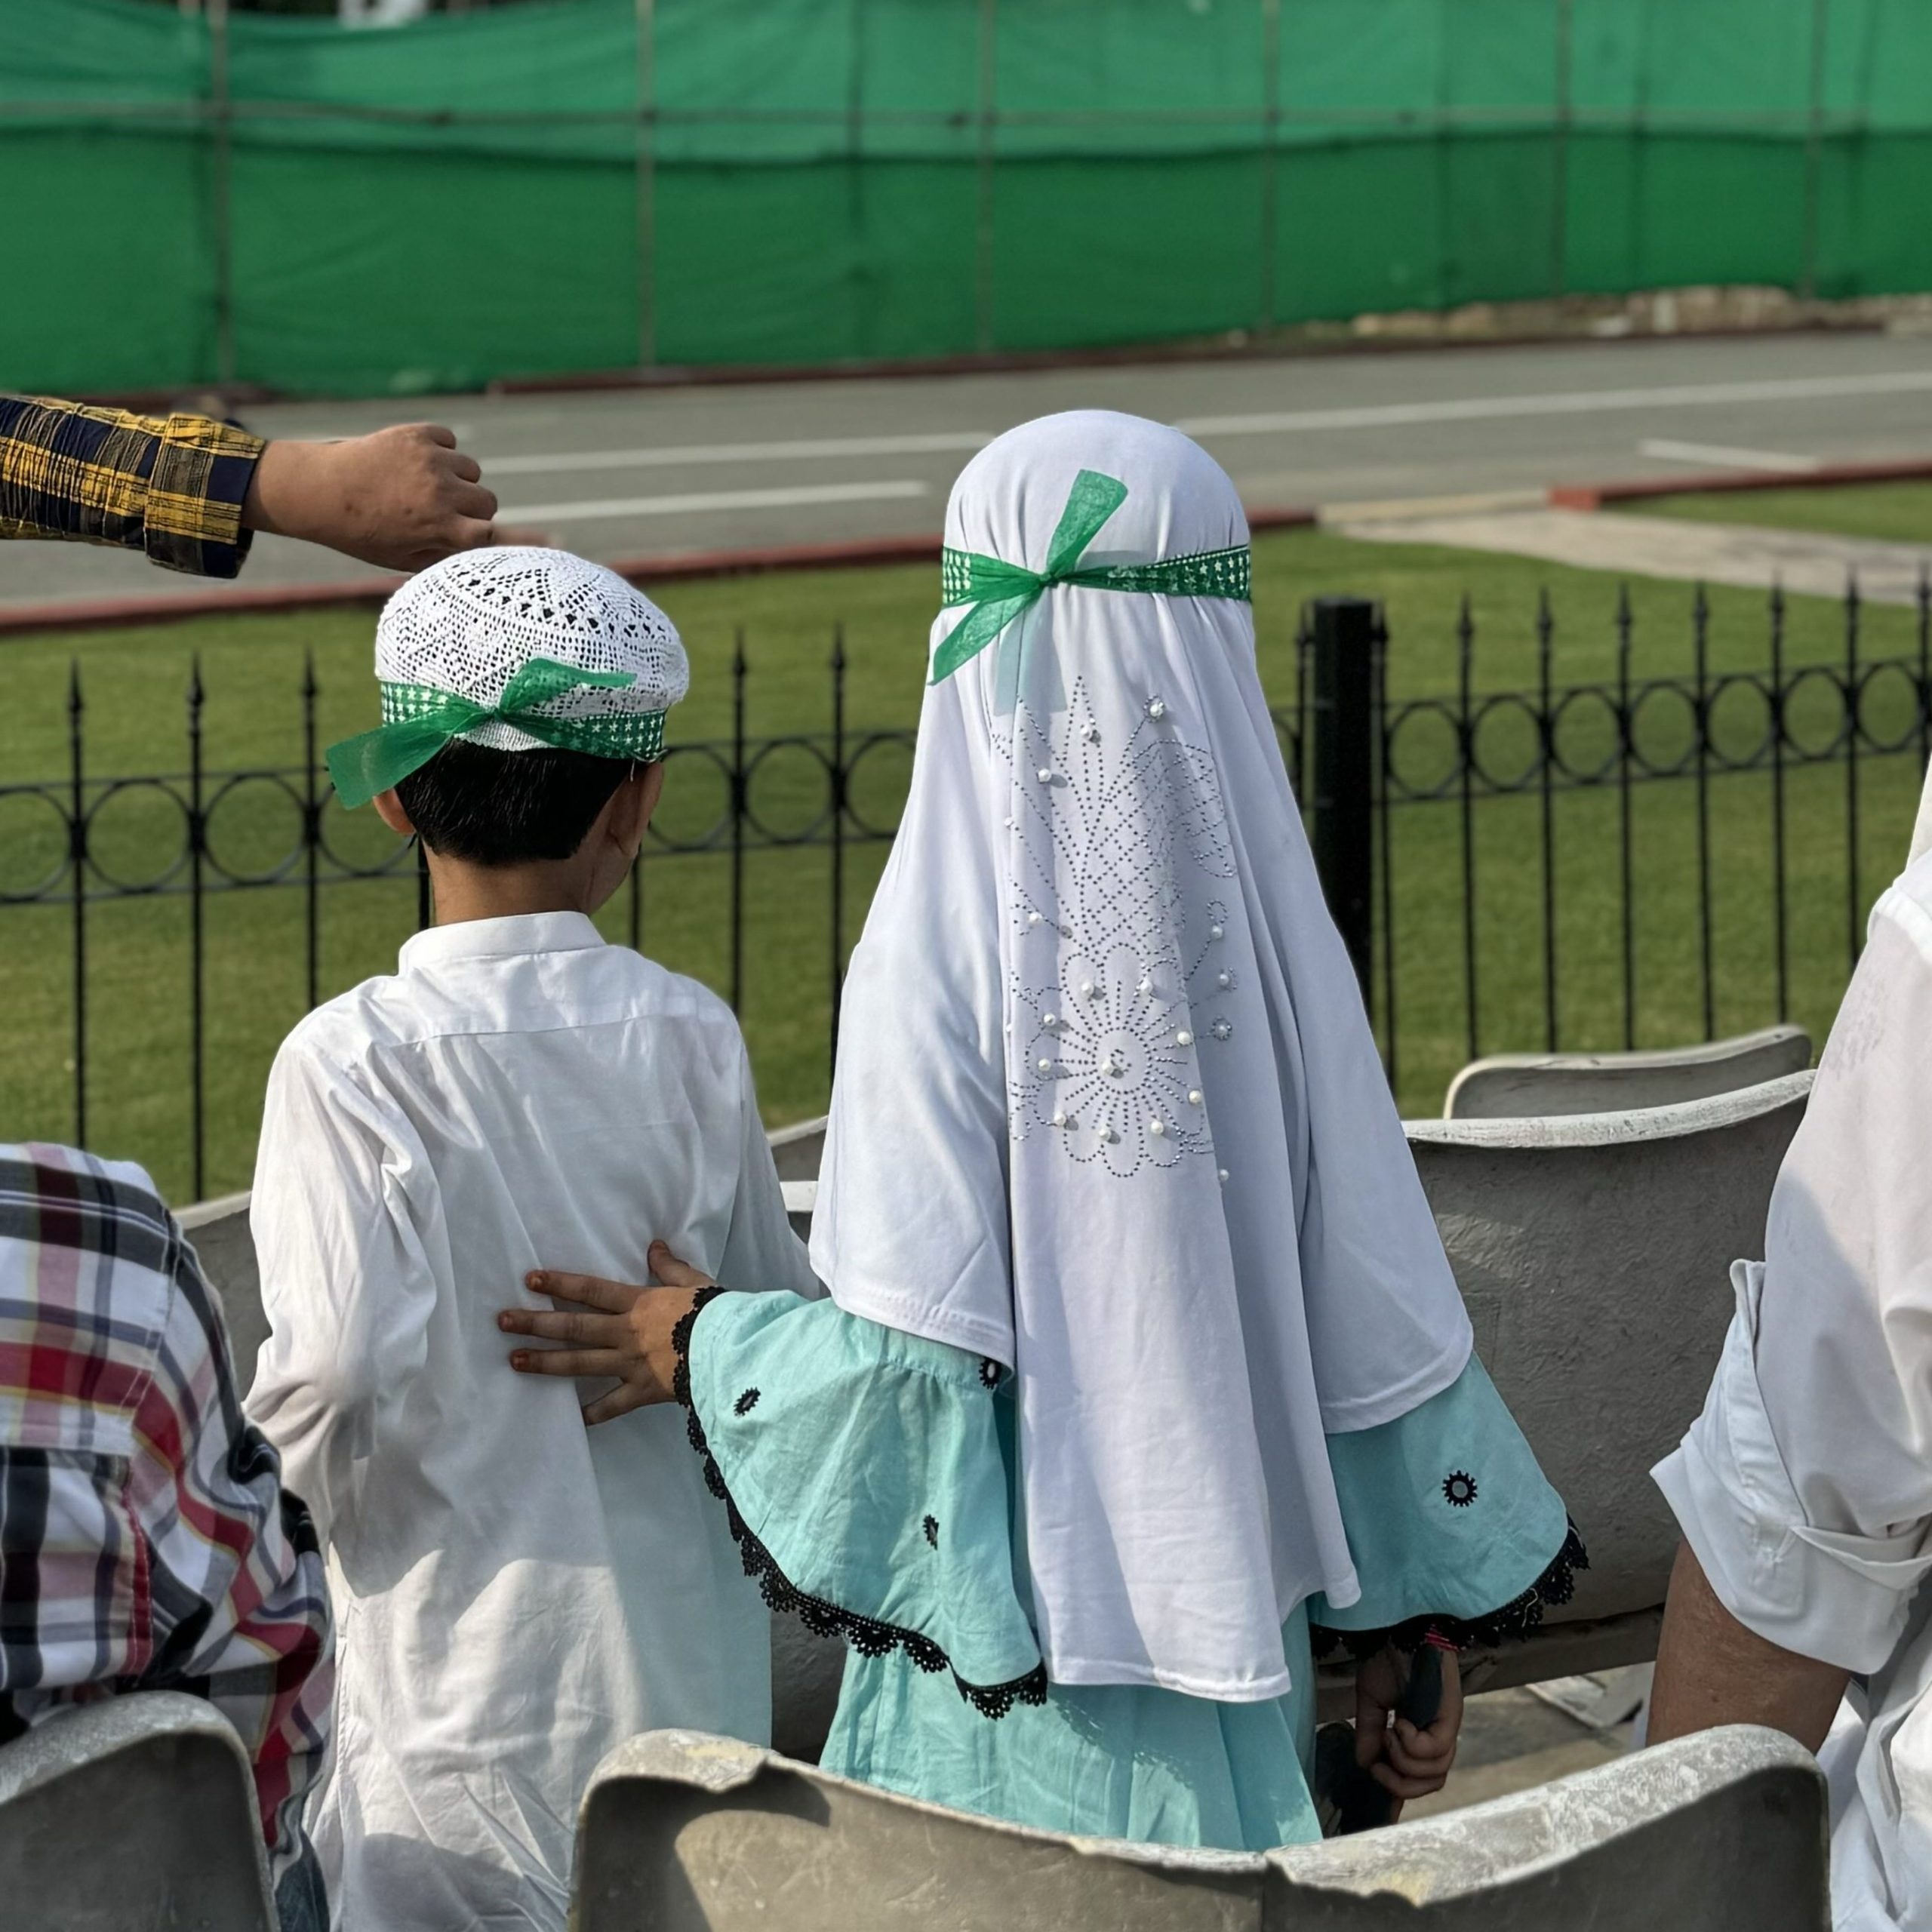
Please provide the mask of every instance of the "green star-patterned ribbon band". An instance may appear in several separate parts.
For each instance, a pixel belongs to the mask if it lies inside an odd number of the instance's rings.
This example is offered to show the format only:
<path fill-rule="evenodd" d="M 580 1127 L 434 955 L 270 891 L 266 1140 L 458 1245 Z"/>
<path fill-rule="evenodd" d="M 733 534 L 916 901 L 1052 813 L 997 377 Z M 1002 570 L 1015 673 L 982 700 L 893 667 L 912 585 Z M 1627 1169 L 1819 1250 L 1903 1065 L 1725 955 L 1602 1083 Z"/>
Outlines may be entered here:
<path fill-rule="evenodd" d="M 422 768 L 453 739 L 488 723 L 506 724 L 551 746 L 617 759 L 650 761 L 662 755 L 665 712 L 662 711 L 563 718 L 537 709 L 579 689 L 626 689 L 635 681 L 631 672 L 593 671 L 543 657 L 533 657 L 512 678 L 496 706 L 486 706 L 433 687 L 385 682 L 380 685 L 383 725 L 329 747 L 326 763 L 343 805 L 357 808 Z"/>
<path fill-rule="evenodd" d="M 935 652 L 931 681 L 936 685 L 976 656 L 1055 585 L 1176 595 L 1210 596 L 1247 601 L 1251 594 L 1251 552 L 1244 546 L 1142 564 L 1081 567 L 1078 560 L 1129 492 L 1124 483 L 1099 472 L 1083 469 L 1076 478 L 1051 543 L 1046 568 L 1040 573 L 977 553 L 945 549 L 942 561 L 943 603 L 973 607 Z"/>

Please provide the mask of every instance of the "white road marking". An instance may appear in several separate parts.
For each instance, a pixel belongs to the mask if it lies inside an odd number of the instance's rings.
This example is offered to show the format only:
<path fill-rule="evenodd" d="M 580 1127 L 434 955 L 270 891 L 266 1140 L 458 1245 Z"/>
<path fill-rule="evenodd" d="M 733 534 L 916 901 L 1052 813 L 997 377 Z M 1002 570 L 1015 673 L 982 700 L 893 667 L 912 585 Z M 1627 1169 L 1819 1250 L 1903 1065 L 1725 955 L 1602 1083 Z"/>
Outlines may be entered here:
<path fill-rule="evenodd" d="M 977 451 L 992 440 L 992 432 L 967 432 L 585 451 L 480 457 L 488 478 L 645 467 Z"/>
<path fill-rule="evenodd" d="M 1820 459 L 1789 454 L 1662 439 L 1647 439 L 1638 444 L 1638 453 L 1646 457 L 1714 467 L 1778 473 L 1804 474 L 1821 468 Z"/>
<path fill-rule="evenodd" d="M 1174 426 L 1195 438 L 1410 426 L 1429 423 L 1477 421 L 1748 402 L 1798 401 L 1860 395 L 1905 395 L 1932 392 L 1932 370 L 1853 376 L 1783 379 L 1490 397 L 1185 419 Z"/>
<path fill-rule="evenodd" d="M 929 494 L 928 485 L 918 480 L 891 481 L 577 501 L 501 509 L 496 520 L 500 524 L 543 524 L 568 521 L 911 499 Z"/>

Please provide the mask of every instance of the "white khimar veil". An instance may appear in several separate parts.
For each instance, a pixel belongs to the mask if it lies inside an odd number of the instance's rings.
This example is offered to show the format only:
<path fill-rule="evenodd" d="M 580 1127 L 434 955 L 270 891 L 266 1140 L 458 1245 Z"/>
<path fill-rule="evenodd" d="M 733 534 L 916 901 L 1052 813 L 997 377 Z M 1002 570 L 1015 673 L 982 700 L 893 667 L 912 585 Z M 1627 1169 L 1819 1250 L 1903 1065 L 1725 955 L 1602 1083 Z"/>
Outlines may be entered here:
<path fill-rule="evenodd" d="M 1046 417 L 1002 435 L 965 468 L 948 507 L 946 583 L 903 826 L 851 964 L 813 1247 L 815 1268 L 845 1310 L 995 1359 L 1015 1372 L 1023 1543 L 1042 1653 L 1057 1682 L 1155 1684 L 1223 1701 L 1260 1700 L 1287 1690 L 1281 1623 L 1312 1592 L 1342 1607 L 1359 1596 L 1324 1440 L 1397 1418 L 1455 1380 L 1470 1355 L 1470 1331 L 1389 1095 L 1349 960 L 1325 906 L 1257 672 L 1243 512 L 1231 481 L 1203 450 L 1173 429 L 1110 412 Z"/>

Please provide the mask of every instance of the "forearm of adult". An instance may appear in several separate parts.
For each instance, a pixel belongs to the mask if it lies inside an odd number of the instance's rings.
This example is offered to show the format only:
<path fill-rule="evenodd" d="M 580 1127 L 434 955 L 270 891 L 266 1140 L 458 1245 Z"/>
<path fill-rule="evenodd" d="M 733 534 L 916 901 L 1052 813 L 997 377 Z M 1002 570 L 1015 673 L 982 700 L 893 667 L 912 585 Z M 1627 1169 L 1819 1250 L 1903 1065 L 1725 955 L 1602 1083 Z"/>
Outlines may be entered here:
<path fill-rule="evenodd" d="M 1850 1677 L 1846 1669 L 1788 1651 L 1757 1635 L 1730 1613 L 1715 1592 L 1688 1543 L 1681 1545 L 1672 1577 L 1653 1690 L 1647 1736 L 1653 1744 L 1726 1724 L 1754 1724 L 1781 1730 L 1815 1752 L 1821 1746 L 1844 1694 Z"/>

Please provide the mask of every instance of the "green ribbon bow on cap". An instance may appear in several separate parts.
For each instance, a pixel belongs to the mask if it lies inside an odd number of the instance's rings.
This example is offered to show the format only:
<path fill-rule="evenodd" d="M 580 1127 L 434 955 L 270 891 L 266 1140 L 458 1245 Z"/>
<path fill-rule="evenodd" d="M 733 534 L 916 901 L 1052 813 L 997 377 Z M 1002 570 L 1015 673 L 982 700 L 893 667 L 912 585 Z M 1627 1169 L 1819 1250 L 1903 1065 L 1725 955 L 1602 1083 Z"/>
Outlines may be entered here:
<path fill-rule="evenodd" d="M 1083 469 L 1076 478 L 1052 538 L 1045 568 L 1040 573 L 977 553 L 946 549 L 942 561 L 943 602 L 947 607 L 969 603 L 972 608 L 934 653 L 931 682 L 937 685 L 977 655 L 1055 585 L 1177 595 L 1214 596 L 1247 601 L 1251 596 L 1251 560 L 1246 545 L 1144 564 L 1080 567 L 1079 559 L 1129 492 L 1124 482 L 1099 472 Z"/>
<path fill-rule="evenodd" d="M 506 724 L 549 746 L 607 757 L 648 761 L 662 755 L 664 712 L 634 712 L 583 718 L 561 718 L 533 709 L 582 688 L 627 688 L 636 681 L 632 672 L 595 671 L 540 657 L 530 659 L 510 679 L 496 706 L 486 706 L 433 687 L 386 683 L 380 687 L 384 723 L 377 728 L 331 746 L 325 754 L 330 775 L 343 806 L 355 809 L 422 768 L 452 740 L 488 723 Z"/>

